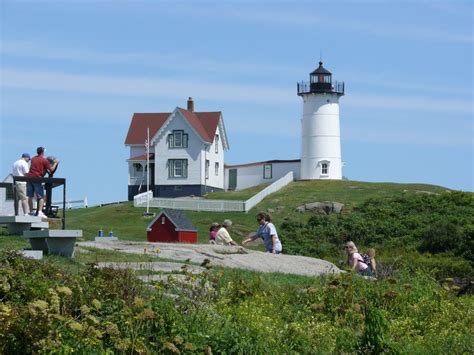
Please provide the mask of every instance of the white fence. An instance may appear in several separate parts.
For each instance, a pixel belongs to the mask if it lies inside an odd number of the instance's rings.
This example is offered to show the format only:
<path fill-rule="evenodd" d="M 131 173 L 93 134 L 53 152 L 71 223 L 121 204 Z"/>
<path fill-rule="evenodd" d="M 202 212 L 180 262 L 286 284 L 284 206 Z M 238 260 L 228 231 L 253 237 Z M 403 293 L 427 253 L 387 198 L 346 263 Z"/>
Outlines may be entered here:
<path fill-rule="evenodd" d="M 238 200 L 216 200 L 204 199 L 182 198 L 152 198 L 152 192 L 150 191 L 134 196 L 134 207 L 146 207 L 148 198 L 150 199 L 149 206 L 156 208 L 165 208 L 186 210 L 199 211 L 226 212 L 247 212 L 266 197 L 272 193 L 277 191 L 288 184 L 293 180 L 293 172 L 289 172 L 288 174 L 267 187 L 251 198 L 246 201 Z"/>
<path fill-rule="evenodd" d="M 294 180 L 294 175 L 292 171 L 290 172 L 261 191 L 249 199 L 245 201 L 245 212 L 247 212 L 259 203 L 266 197 L 271 194 L 279 190 Z"/>
<path fill-rule="evenodd" d="M 88 206 L 87 196 L 82 200 L 66 200 L 66 202 L 65 204 L 67 209 L 76 208 L 87 208 Z M 63 205 L 63 201 L 58 201 L 51 204 L 61 206 Z"/>

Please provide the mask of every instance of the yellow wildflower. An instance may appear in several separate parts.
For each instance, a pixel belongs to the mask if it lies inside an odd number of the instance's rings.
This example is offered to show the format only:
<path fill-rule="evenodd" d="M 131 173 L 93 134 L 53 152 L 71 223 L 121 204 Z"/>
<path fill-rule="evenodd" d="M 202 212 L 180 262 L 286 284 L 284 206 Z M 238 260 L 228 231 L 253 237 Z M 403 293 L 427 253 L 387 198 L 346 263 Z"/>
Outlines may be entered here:
<path fill-rule="evenodd" d="M 144 301 L 143 299 L 139 297 L 135 297 L 134 302 L 134 304 L 135 306 L 140 308 L 144 306 Z"/>
<path fill-rule="evenodd" d="M 78 331 L 82 331 L 83 327 L 82 326 L 79 322 L 75 321 L 71 321 L 68 325 L 70 329 Z"/>
<path fill-rule="evenodd" d="M 71 296 L 72 294 L 72 290 L 69 288 L 65 286 L 58 286 L 56 289 L 56 291 L 60 294 L 64 294 L 66 296 Z"/>
<path fill-rule="evenodd" d="M 94 308 L 98 310 L 99 309 L 103 306 L 102 305 L 100 301 L 96 299 L 93 299 L 92 302 L 92 306 L 93 304 Z"/>
<path fill-rule="evenodd" d="M 90 308 L 86 305 L 82 305 L 80 308 L 81 313 L 85 315 L 90 313 Z"/>

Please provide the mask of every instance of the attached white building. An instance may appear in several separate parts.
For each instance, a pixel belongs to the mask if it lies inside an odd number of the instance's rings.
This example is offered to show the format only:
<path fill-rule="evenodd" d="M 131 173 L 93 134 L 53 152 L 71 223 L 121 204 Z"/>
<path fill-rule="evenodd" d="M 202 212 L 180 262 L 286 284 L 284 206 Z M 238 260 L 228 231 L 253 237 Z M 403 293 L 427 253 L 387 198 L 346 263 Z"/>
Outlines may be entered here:
<path fill-rule="evenodd" d="M 229 149 L 228 141 L 221 112 L 195 112 L 193 99 L 189 98 L 187 104 L 187 109 L 177 107 L 172 113 L 134 113 L 132 120 L 125 142 L 126 146 L 130 148 L 128 188 L 128 197 L 130 201 L 135 195 L 146 190 L 147 180 L 147 159 L 145 151 L 145 141 L 147 137 L 147 127 L 150 132 L 150 187 L 155 197 L 201 196 L 207 192 L 224 190 L 224 151 Z"/>
<path fill-rule="evenodd" d="M 246 164 L 234 165 L 225 165 L 225 190 L 240 190 L 266 183 L 271 183 L 285 176 L 288 172 L 293 171 L 295 180 L 300 179 L 300 160 L 272 160 Z"/>

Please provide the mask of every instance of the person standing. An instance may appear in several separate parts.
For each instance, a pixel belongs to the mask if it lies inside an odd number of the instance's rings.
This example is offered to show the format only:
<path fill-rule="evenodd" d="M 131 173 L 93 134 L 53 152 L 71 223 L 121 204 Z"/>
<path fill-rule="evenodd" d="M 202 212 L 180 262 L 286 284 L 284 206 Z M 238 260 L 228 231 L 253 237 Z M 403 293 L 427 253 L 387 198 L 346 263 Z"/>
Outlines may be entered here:
<path fill-rule="evenodd" d="M 255 235 L 243 241 L 242 244 L 245 244 L 258 238 L 258 237 L 262 237 L 263 241 L 266 251 L 273 254 L 280 254 L 282 251 L 282 245 L 277 233 L 275 226 L 273 225 L 271 215 L 267 213 L 261 212 L 256 215 L 257 221 L 260 225 Z"/>
<path fill-rule="evenodd" d="M 27 191 L 27 186 L 26 182 L 22 181 L 17 181 L 15 184 L 17 202 L 21 202 L 22 211 L 25 216 L 29 214 L 30 211 L 28 202 Z M 25 176 L 29 171 L 29 167 L 28 163 L 30 160 L 30 155 L 27 153 L 23 153 L 20 159 L 14 162 L 12 170 L 12 176 Z M 19 214 L 19 207 L 18 209 L 18 216 Z"/>
<path fill-rule="evenodd" d="M 44 157 L 45 147 L 37 147 L 37 155 L 31 159 L 31 164 L 29 172 L 27 175 L 29 177 L 42 178 L 47 171 L 51 174 L 54 172 L 59 162 L 56 158 L 52 164 Z M 33 210 L 33 197 L 36 193 L 37 201 L 37 210 L 35 215 L 42 217 L 46 217 L 42 211 L 44 204 L 44 189 L 42 183 L 32 182 L 27 182 L 27 195 L 29 199 L 30 209 Z"/>

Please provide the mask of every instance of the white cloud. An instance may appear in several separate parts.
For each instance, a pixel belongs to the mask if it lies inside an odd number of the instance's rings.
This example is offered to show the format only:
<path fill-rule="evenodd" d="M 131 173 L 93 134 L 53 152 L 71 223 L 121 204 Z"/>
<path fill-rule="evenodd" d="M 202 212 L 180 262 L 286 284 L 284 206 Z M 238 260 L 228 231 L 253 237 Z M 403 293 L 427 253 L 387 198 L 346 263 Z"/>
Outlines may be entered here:
<path fill-rule="evenodd" d="M 269 63 L 246 63 L 241 61 L 221 60 L 194 58 L 191 62 L 188 56 L 178 53 L 171 54 L 167 53 L 141 52 L 115 52 L 111 51 L 103 52 L 84 49 L 70 48 L 62 46 L 60 47 L 46 43 L 35 41 L 3 40 L 0 49 L 1 55 L 6 55 L 24 58 L 38 58 L 62 62 L 66 61 L 75 63 L 110 64 L 130 64 L 144 66 L 142 65 L 169 70 L 176 70 L 190 72 L 222 73 L 245 74 L 248 76 L 261 76 L 270 73 L 287 73 L 291 71 L 297 72 L 294 67 Z"/>
<path fill-rule="evenodd" d="M 136 97 L 153 97 L 159 99 L 171 98 L 179 102 L 190 93 L 194 96 L 206 100 L 229 102 L 241 102 L 282 107 L 297 104 L 298 100 L 294 93 L 294 87 L 281 88 L 258 85 L 243 85 L 228 83 L 217 83 L 193 81 L 184 81 L 154 78 L 101 76 L 97 75 L 85 75 L 43 71 L 27 71 L 4 68 L 2 72 L 2 92 L 9 88 L 33 90 L 42 92 L 81 93 Z M 472 114 L 473 108 L 471 100 L 452 99 L 424 96 L 407 95 L 403 96 L 389 96 L 367 93 L 352 93 L 343 99 L 344 108 L 409 111 L 414 112 L 443 113 L 455 115 L 460 114 Z"/>
<path fill-rule="evenodd" d="M 473 145 L 472 138 L 472 130 L 443 132 L 435 131 L 428 128 L 426 130 L 416 129 L 407 129 L 406 127 L 394 129 L 393 127 L 389 129 L 370 127 L 368 124 L 363 126 L 357 126 L 343 127 L 343 140 L 369 143 L 386 144 L 426 146 L 457 147 L 468 147 Z"/>
<path fill-rule="evenodd" d="M 182 99 L 188 93 L 194 93 L 193 95 L 205 99 L 222 100 L 234 102 L 265 102 L 286 103 L 295 101 L 293 90 L 259 86 L 231 84 L 218 84 L 176 80 L 127 77 L 116 77 L 92 75 L 81 75 L 55 72 L 35 71 L 26 71 L 4 68 L 2 72 L 2 86 L 5 87 L 44 91 L 75 92 L 103 94 L 176 98 Z"/>
<path fill-rule="evenodd" d="M 453 42 L 470 43 L 474 42 L 474 38 L 472 33 L 456 33 L 436 28 L 421 27 L 419 23 L 411 25 L 404 23 L 398 26 L 394 24 L 378 23 L 372 20 L 369 23 L 360 21 L 354 22 L 347 19 L 336 18 L 325 15 L 320 17 L 310 13 L 311 11 L 304 12 L 298 11 L 282 11 L 274 9 L 268 6 L 260 7 L 254 7 L 241 8 L 227 7 L 201 8 L 197 9 L 181 8 L 179 12 L 184 13 L 188 10 L 188 15 L 195 15 L 220 18 L 224 17 L 237 19 L 262 24 L 268 24 L 298 27 L 308 27 L 323 26 L 325 27 L 337 25 L 336 29 L 345 31 L 366 33 L 382 37 L 396 38 L 400 37 L 410 39 L 435 41 L 436 42 Z"/>
<path fill-rule="evenodd" d="M 394 110 L 416 112 L 428 112 L 454 114 L 472 114 L 473 110 L 472 102 L 469 100 L 435 98 L 423 96 L 415 96 L 411 95 L 405 96 L 385 96 L 374 94 L 351 94 L 343 99 L 345 107 L 378 109 L 385 110 Z"/>

